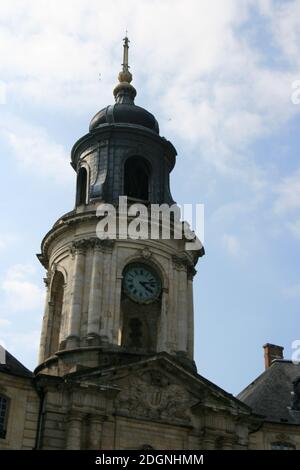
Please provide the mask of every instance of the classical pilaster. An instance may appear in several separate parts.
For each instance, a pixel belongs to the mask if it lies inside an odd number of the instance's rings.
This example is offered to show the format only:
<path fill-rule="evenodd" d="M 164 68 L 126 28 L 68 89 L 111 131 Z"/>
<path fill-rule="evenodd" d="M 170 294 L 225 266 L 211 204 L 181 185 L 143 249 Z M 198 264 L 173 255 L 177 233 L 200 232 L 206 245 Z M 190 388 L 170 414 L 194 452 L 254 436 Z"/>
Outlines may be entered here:
<path fill-rule="evenodd" d="M 189 357 L 193 360 L 194 354 L 194 317 L 193 296 L 193 278 L 189 276 L 189 272 L 188 275 L 188 281 L 187 294 L 188 300 L 187 305 L 188 303 L 187 313 L 188 317 L 187 320 L 188 336 L 187 340 L 188 340 L 187 348 Z"/>
<path fill-rule="evenodd" d="M 49 319 L 50 298 L 51 294 L 49 285 L 50 283 L 49 277 L 50 278 L 49 272 L 47 276 L 44 280 L 45 285 L 47 289 L 46 298 L 45 308 L 44 313 L 42 325 L 42 329 L 41 336 L 39 354 L 39 363 L 41 363 L 45 360 L 47 352 L 46 350 L 47 348 L 48 339 L 49 335 L 49 331 L 50 331 L 48 326 L 49 320 Z"/>
<path fill-rule="evenodd" d="M 185 267 L 182 267 L 179 271 L 179 286 L 178 313 L 178 345 L 179 351 L 187 352 L 187 326 L 188 328 L 187 321 L 188 312 L 187 299 L 187 276 Z"/>
<path fill-rule="evenodd" d="M 121 343 L 121 331 L 122 327 L 121 312 L 121 303 L 120 298 L 121 300 L 122 282 L 123 276 L 121 275 L 122 276 L 117 276 L 116 281 L 115 295 L 114 320 L 114 329 L 117 333 L 117 343 L 120 347 Z"/>
<path fill-rule="evenodd" d="M 187 350 L 187 289 L 187 265 L 186 260 L 182 258 L 177 256 L 173 256 L 173 263 L 174 269 L 177 274 L 177 307 L 176 311 L 177 323 L 177 350 L 186 352 Z"/>
<path fill-rule="evenodd" d="M 167 319 L 168 313 L 168 291 L 167 289 L 163 289 L 162 295 L 161 306 L 160 325 L 158 333 L 157 350 L 160 351 L 168 351 L 168 321 L 167 323 L 168 317 Z"/>
<path fill-rule="evenodd" d="M 216 446 L 216 436 L 212 434 L 207 434 L 207 432 L 203 438 L 202 437 L 201 444 L 201 449 L 204 450 L 215 450 Z"/>
<path fill-rule="evenodd" d="M 225 437 L 222 441 L 222 450 L 232 450 L 234 445 L 234 438 L 233 436 L 231 437 Z"/>
<path fill-rule="evenodd" d="M 61 323 L 61 328 L 59 338 L 59 344 L 60 346 L 61 342 L 65 340 L 68 334 L 68 329 L 67 331 L 68 325 L 68 321 L 67 323 L 68 317 L 68 312 L 67 293 L 67 284 L 64 284 L 63 289 L 64 289 L 63 300 L 62 310 Z"/>
<path fill-rule="evenodd" d="M 112 272 L 111 274 L 112 266 L 112 255 L 113 241 L 109 240 L 102 241 L 103 251 L 103 275 L 105 282 L 103 285 L 102 312 L 100 331 L 100 335 L 101 341 L 107 341 L 112 342 L 112 332 L 113 326 L 112 311 L 114 306 L 111 302 L 111 292 L 114 292 L 112 284 Z"/>
<path fill-rule="evenodd" d="M 87 334 L 89 339 L 95 339 L 99 337 L 100 331 L 100 317 L 102 313 L 101 310 L 101 298 L 102 294 L 101 283 L 101 279 L 102 259 L 103 255 L 101 247 L 100 241 L 99 239 L 98 244 L 96 240 L 94 244 L 92 267 L 91 280 L 89 300 L 88 315 L 88 323 Z"/>
<path fill-rule="evenodd" d="M 92 415 L 89 417 L 88 424 L 88 449 L 91 450 L 97 450 L 101 449 L 102 434 L 103 428 L 103 423 L 105 419 L 105 417 L 101 416 L 96 416 Z"/>
<path fill-rule="evenodd" d="M 174 268 L 174 264 L 171 259 L 169 270 L 169 295 L 170 311 L 173 315 L 168 318 L 168 328 L 167 335 L 168 333 L 167 349 L 170 353 L 174 352 L 177 348 L 177 310 L 178 310 L 177 306 L 178 294 L 177 296 L 178 290 L 178 271 Z"/>
<path fill-rule="evenodd" d="M 110 274 L 109 305 L 108 310 L 110 313 L 109 325 L 109 329 L 111 336 L 111 341 L 114 345 L 118 343 L 118 337 L 119 321 L 117 324 L 116 319 L 115 303 L 116 289 L 117 263 L 117 251 L 112 252 L 112 250 L 107 250 L 110 254 Z"/>
<path fill-rule="evenodd" d="M 84 417 L 82 413 L 75 411 L 71 411 L 67 419 L 67 431 L 66 446 L 66 450 L 81 450 L 82 426 L 82 421 Z"/>
<path fill-rule="evenodd" d="M 80 330 L 81 311 L 82 307 L 82 302 L 84 279 L 85 258 L 86 248 L 86 241 L 81 241 L 77 242 L 74 242 L 73 246 L 74 250 L 74 268 L 72 282 L 71 303 L 70 310 L 69 329 L 68 342 L 68 346 L 71 347 L 77 346 L 79 342 Z"/>

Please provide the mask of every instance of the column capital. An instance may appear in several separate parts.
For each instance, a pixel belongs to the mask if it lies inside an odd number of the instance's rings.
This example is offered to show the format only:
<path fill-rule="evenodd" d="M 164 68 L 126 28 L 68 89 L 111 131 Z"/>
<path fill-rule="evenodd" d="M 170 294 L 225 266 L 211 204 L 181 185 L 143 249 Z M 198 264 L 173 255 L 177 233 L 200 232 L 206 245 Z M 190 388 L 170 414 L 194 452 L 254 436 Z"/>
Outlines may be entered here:
<path fill-rule="evenodd" d="M 77 252 L 81 252 L 85 253 L 89 248 L 93 248 L 97 250 L 104 251 L 112 251 L 115 242 L 114 240 L 106 239 L 103 240 L 95 237 L 90 238 L 86 239 L 85 238 L 78 240 L 73 241 L 72 245 L 71 246 L 71 251 L 72 253 Z"/>

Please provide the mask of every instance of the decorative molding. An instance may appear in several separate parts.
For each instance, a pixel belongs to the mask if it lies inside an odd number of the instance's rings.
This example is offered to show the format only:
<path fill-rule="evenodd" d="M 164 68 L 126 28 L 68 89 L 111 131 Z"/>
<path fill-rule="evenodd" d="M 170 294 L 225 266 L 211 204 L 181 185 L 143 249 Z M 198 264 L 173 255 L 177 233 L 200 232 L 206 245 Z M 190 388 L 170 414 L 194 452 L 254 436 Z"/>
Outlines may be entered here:
<path fill-rule="evenodd" d="M 175 255 L 173 255 L 172 258 L 173 265 L 176 270 L 183 270 L 188 268 L 189 264 L 188 260 L 184 257 L 179 256 Z"/>
<path fill-rule="evenodd" d="M 147 259 L 151 258 L 152 254 L 151 250 L 147 247 L 146 247 L 140 250 L 140 252 L 142 257 L 146 259 Z"/>
<path fill-rule="evenodd" d="M 115 242 L 114 240 L 106 239 L 100 240 L 102 239 L 96 238 L 91 238 L 87 239 L 82 239 L 74 241 L 72 244 L 71 252 L 73 253 L 77 251 L 84 252 L 91 248 L 95 248 L 99 249 L 104 252 L 107 251 L 107 252 L 111 252 L 114 246 Z"/>
<path fill-rule="evenodd" d="M 116 408 L 123 414 L 135 417 L 163 420 L 167 419 L 174 421 L 189 422 L 190 420 L 188 413 L 189 408 L 193 405 L 189 393 L 180 385 L 170 382 L 168 377 L 157 370 L 153 369 L 129 378 L 129 381 L 117 397 Z"/>
<path fill-rule="evenodd" d="M 187 257 L 183 256 L 173 255 L 172 258 L 174 268 L 179 271 L 183 270 L 187 270 L 187 274 L 188 280 L 192 280 L 195 275 L 197 272 L 192 261 Z"/>

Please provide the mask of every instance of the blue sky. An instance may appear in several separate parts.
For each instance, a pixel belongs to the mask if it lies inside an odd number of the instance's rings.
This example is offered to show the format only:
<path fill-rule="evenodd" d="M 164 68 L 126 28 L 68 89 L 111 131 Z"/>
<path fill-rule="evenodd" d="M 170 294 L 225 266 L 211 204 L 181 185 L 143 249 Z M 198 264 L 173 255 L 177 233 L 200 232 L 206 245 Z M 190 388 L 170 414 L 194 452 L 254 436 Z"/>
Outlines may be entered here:
<path fill-rule="evenodd" d="M 129 31 L 131 68 L 137 93 L 136 103 L 150 110 L 159 122 L 162 135 L 172 141 L 178 152 L 177 164 L 172 174 L 171 187 L 177 203 L 205 203 L 205 241 L 206 255 L 198 264 L 198 274 L 195 279 L 195 355 L 199 372 L 231 393 L 237 393 L 263 370 L 263 343 L 271 342 L 284 346 L 287 359 L 292 355 L 292 342 L 300 338 L 299 319 L 300 283 L 300 173 L 299 150 L 300 104 L 291 98 L 300 77 L 300 0 L 186 0 L 83 1 L 11 0 L 0 4 L 0 148 L 2 177 L 0 205 L 0 342 L 30 368 L 35 366 L 42 317 L 45 273 L 34 254 L 39 252 L 41 239 L 58 217 L 74 207 L 75 175 L 69 164 L 71 147 L 75 141 L 87 131 L 90 119 L 101 108 L 113 102 L 112 90 L 116 82 L 122 56 L 122 40 L 125 30 Z"/>

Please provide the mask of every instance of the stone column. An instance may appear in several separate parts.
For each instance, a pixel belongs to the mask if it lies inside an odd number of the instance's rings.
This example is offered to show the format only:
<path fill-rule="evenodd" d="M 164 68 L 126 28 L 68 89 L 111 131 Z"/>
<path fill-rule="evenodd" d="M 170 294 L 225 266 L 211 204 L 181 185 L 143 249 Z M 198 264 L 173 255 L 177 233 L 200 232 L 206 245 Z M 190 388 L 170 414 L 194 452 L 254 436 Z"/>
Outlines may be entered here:
<path fill-rule="evenodd" d="M 46 278 L 44 280 L 47 290 L 45 307 L 42 325 L 42 329 L 40 342 L 39 355 L 39 364 L 43 362 L 45 360 L 47 353 L 47 345 L 49 334 L 49 329 L 48 322 L 49 324 L 49 319 L 50 299 L 50 294 L 51 294 L 49 286 L 49 272 Z"/>
<path fill-rule="evenodd" d="M 67 314 L 68 316 L 67 307 L 67 284 L 64 284 L 64 288 L 63 301 L 61 317 L 61 326 L 59 338 L 59 344 L 60 346 L 61 342 L 65 340 L 68 334 L 67 327 L 68 329 L 67 318 L 68 320 Z"/>
<path fill-rule="evenodd" d="M 158 333 L 157 346 L 157 351 L 168 351 L 168 326 L 167 322 L 168 318 L 168 290 L 164 288 L 163 288 L 161 304 L 161 311 L 159 325 Z"/>
<path fill-rule="evenodd" d="M 201 441 L 201 450 L 215 450 L 215 447 L 216 437 L 213 435 L 206 434 Z"/>
<path fill-rule="evenodd" d="M 100 272 L 102 265 L 102 256 L 103 256 L 100 243 L 95 242 L 93 254 L 92 270 L 91 277 L 91 282 L 89 298 L 88 315 L 88 322 L 87 335 L 90 340 L 99 338 L 101 308 L 101 296 L 102 292 L 101 285 L 101 276 Z"/>
<path fill-rule="evenodd" d="M 112 312 L 114 305 L 111 304 L 111 300 L 110 295 L 112 289 L 114 293 L 112 282 L 111 267 L 112 261 L 112 253 L 114 242 L 113 240 L 102 240 L 103 252 L 103 277 L 105 281 L 102 286 L 103 293 L 102 294 L 102 312 L 101 319 L 100 336 L 101 342 L 106 343 L 112 343 L 112 333 L 113 325 Z"/>
<path fill-rule="evenodd" d="M 177 281 L 177 275 L 178 273 L 175 267 L 173 259 L 171 259 L 169 265 L 169 273 L 168 271 L 169 279 L 169 290 L 167 298 L 168 303 L 169 307 L 168 309 L 167 326 L 167 339 L 166 348 L 167 352 L 172 353 L 177 349 L 177 292 L 178 288 Z"/>
<path fill-rule="evenodd" d="M 81 413 L 72 411 L 68 417 L 67 422 L 67 433 L 66 446 L 66 450 L 80 450 L 81 448 L 82 423 L 83 417 L 85 416 Z"/>
<path fill-rule="evenodd" d="M 176 317 L 177 345 L 176 350 L 179 351 L 187 352 L 187 288 L 187 280 L 186 261 L 183 257 L 173 256 L 173 261 L 175 278 L 177 278 L 177 282 L 174 286 L 176 290 L 177 301 L 176 304 Z"/>
<path fill-rule="evenodd" d="M 103 423 L 105 419 L 103 416 L 90 416 L 89 420 L 89 424 L 88 447 L 89 450 L 97 450 L 101 449 L 102 433 Z"/>
<path fill-rule="evenodd" d="M 84 279 L 85 256 L 86 246 L 84 241 L 74 243 L 75 254 L 74 259 L 74 266 L 72 282 L 71 302 L 70 311 L 69 328 L 68 343 L 68 347 L 70 348 L 78 346 L 79 342 L 80 330 L 80 326 L 82 303 L 82 299 Z"/>
<path fill-rule="evenodd" d="M 188 326 L 187 324 L 188 332 L 187 344 L 188 354 L 189 358 L 192 359 L 194 358 L 194 318 L 193 295 L 193 274 L 188 269 L 188 278 L 187 297 L 188 295 L 187 304 L 188 308 L 187 309 L 187 320 Z"/>
<path fill-rule="evenodd" d="M 120 347 L 121 343 L 121 333 L 122 329 L 121 306 L 121 298 L 122 284 L 123 276 L 121 276 L 123 275 L 117 276 L 116 280 L 115 297 L 115 302 L 114 313 L 115 311 L 114 320 L 114 328 L 117 333 L 117 343 Z"/>
<path fill-rule="evenodd" d="M 109 255 L 110 259 L 110 263 L 109 286 L 109 297 L 108 310 L 110 314 L 109 320 L 109 327 L 111 339 L 111 342 L 116 345 L 118 344 L 118 335 L 119 321 L 116 320 L 115 313 L 115 300 L 116 292 L 117 262 L 117 250 L 113 251 L 111 246 L 106 246 L 106 250 Z"/>
<path fill-rule="evenodd" d="M 179 277 L 178 302 L 178 313 L 177 311 L 178 319 L 178 347 L 179 351 L 187 352 L 187 317 L 188 313 L 187 298 L 187 277 L 186 270 L 184 266 L 182 266 L 179 271 L 178 277 Z"/>
<path fill-rule="evenodd" d="M 229 438 L 224 438 L 222 442 L 222 449 L 225 450 L 231 450 L 233 449 L 234 439 L 233 437 L 227 437 Z"/>

